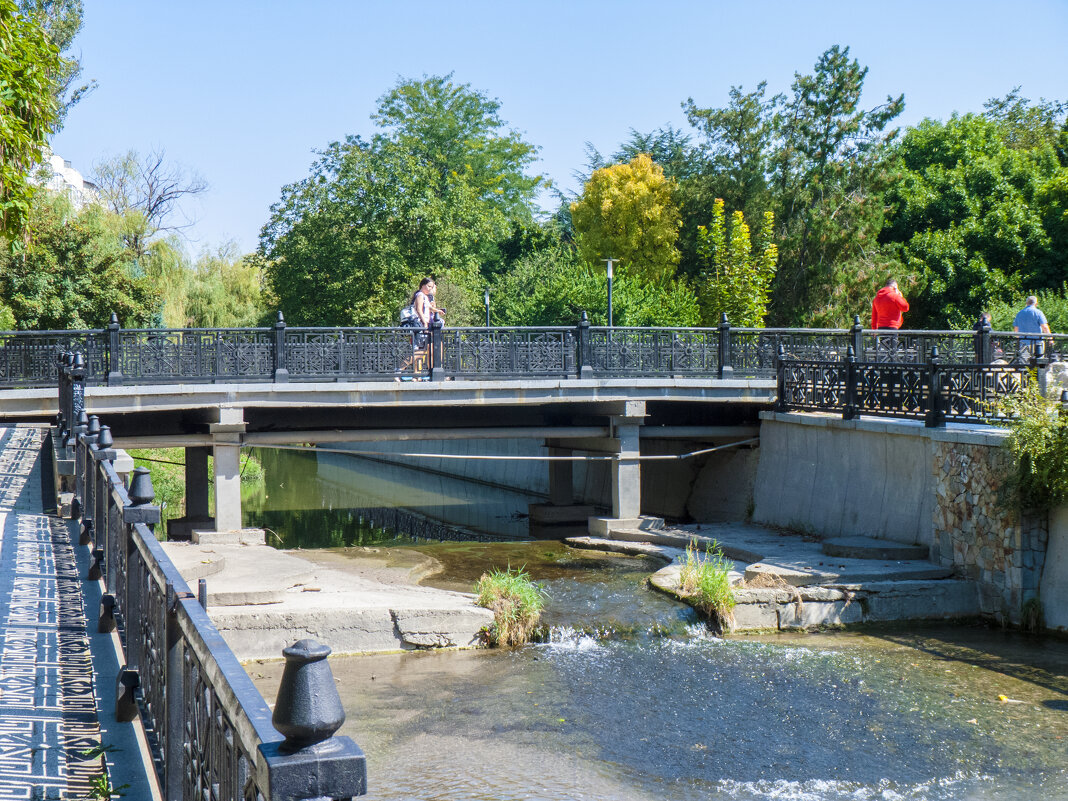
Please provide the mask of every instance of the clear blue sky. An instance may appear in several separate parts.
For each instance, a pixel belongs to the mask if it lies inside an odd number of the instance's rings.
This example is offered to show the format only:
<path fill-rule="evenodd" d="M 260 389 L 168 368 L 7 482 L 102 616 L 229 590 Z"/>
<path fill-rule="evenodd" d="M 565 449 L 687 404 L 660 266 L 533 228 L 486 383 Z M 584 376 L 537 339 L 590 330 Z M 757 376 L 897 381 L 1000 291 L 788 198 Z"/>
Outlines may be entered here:
<path fill-rule="evenodd" d="M 788 91 L 795 72 L 808 73 L 823 50 L 840 43 L 869 70 L 865 88 L 866 106 L 878 105 L 889 94 L 905 93 L 904 123 L 982 109 L 983 101 L 1020 85 L 1025 97 L 1068 100 L 1068 0 L 837 2 L 583 2 L 447 2 L 183 0 L 85 0 L 84 28 L 73 48 L 81 54 L 85 77 L 96 79 L 100 87 L 73 110 L 52 147 L 87 176 L 99 159 L 131 150 L 165 149 L 168 159 L 198 172 L 212 188 L 185 210 L 198 221 L 187 233 L 192 254 L 230 239 L 250 251 L 283 185 L 307 177 L 316 150 L 349 134 L 369 134 L 377 99 L 400 79 L 453 72 L 455 79 L 501 101 L 501 117 L 541 150 L 537 169 L 565 191 L 578 189 L 572 173 L 585 166 L 585 141 L 609 155 L 633 128 L 645 133 L 668 123 L 689 130 L 679 104 L 691 96 L 702 107 L 723 107 L 732 84 L 748 89 L 767 79 L 770 92 Z"/>

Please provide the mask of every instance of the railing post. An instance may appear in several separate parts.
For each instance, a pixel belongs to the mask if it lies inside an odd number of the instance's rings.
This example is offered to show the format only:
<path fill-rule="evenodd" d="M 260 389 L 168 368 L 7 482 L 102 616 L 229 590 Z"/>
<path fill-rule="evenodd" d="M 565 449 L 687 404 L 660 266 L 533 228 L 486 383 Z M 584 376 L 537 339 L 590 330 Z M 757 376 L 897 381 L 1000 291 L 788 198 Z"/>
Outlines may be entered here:
<path fill-rule="evenodd" d="M 586 311 L 584 310 L 577 326 L 576 341 L 576 360 L 577 378 L 582 379 L 592 379 L 593 373 L 590 356 L 590 325 Z"/>
<path fill-rule="evenodd" d="M 67 433 L 72 425 L 70 392 L 71 388 L 71 379 L 70 372 L 73 359 L 72 351 L 64 351 L 58 358 L 58 411 L 56 425 L 59 435 L 59 446 L 65 444 Z"/>
<path fill-rule="evenodd" d="M 777 390 L 776 411 L 783 412 L 787 411 L 786 394 L 786 387 L 785 350 L 784 345 L 780 342 L 776 348 L 775 363 L 777 386 Z"/>
<path fill-rule="evenodd" d="M 285 741 L 262 744 L 259 749 L 267 760 L 269 775 L 269 799 L 276 800 L 307 798 L 325 799 L 347 799 L 366 794 L 366 759 L 361 749 L 348 737 L 333 736 L 346 718 L 331 670 L 326 658 L 331 652 L 330 647 L 305 638 L 284 649 L 286 663 L 280 683 L 272 721 L 276 729 L 286 737 Z"/>
<path fill-rule="evenodd" d="M 850 331 L 854 356 L 861 361 L 864 361 L 864 348 L 863 327 L 859 315 L 855 315 Z"/>
<path fill-rule="evenodd" d="M 718 359 L 719 363 L 718 372 L 718 378 L 730 378 L 733 374 L 733 367 L 731 363 L 730 332 L 730 325 L 728 321 L 727 314 L 723 312 L 718 329 L 719 336 L 718 349 Z"/>
<path fill-rule="evenodd" d="M 1040 394 L 1044 397 L 1046 396 L 1048 387 L 1048 369 L 1049 361 L 1045 355 L 1045 340 L 1039 340 L 1032 346 L 1032 356 L 1030 360 L 1030 366 L 1036 371 Z"/>
<path fill-rule="evenodd" d="M 857 381 L 856 352 L 851 344 L 847 349 L 845 361 L 845 394 L 843 412 L 843 420 L 853 420 L 858 416 L 858 412 L 856 399 L 857 395 Z"/>
<path fill-rule="evenodd" d="M 435 314 L 430 323 L 430 360 L 431 368 L 429 377 L 431 381 L 444 381 L 445 375 L 443 360 L 443 322 L 439 316 Z"/>
<path fill-rule="evenodd" d="M 123 376 L 121 370 L 120 324 L 116 313 L 112 312 L 107 328 L 109 345 L 109 363 L 107 381 L 107 386 L 116 386 L 123 384 Z"/>
<path fill-rule="evenodd" d="M 925 418 L 925 427 L 931 428 L 936 427 L 944 427 L 946 422 L 945 415 L 946 401 L 943 397 L 942 390 L 942 375 L 938 348 L 936 346 L 931 349 L 930 358 L 926 367 L 928 402 L 928 409 Z"/>
<path fill-rule="evenodd" d="M 70 374 L 70 411 L 67 439 L 63 444 L 67 445 L 72 440 L 76 441 L 77 434 L 75 432 L 85 414 L 84 407 L 85 383 L 86 370 L 84 357 L 79 351 L 72 355 Z M 87 417 L 84 422 L 88 423 Z"/>
<path fill-rule="evenodd" d="M 975 332 L 973 340 L 976 364 L 990 364 L 993 360 L 993 355 L 990 324 L 987 320 L 985 315 L 981 315 L 975 328 Z"/>
<path fill-rule="evenodd" d="M 285 333 L 286 325 L 282 311 L 278 310 L 277 318 L 273 328 L 273 380 L 277 383 L 287 383 L 289 379 L 285 347 Z"/>

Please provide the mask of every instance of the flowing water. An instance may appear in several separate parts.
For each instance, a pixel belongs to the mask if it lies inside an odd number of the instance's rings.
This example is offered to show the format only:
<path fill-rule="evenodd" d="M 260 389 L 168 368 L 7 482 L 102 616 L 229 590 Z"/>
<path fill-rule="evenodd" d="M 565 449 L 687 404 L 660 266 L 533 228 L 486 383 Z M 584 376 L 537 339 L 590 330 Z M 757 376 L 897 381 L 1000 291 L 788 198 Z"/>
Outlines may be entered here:
<path fill-rule="evenodd" d="M 715 639 L 686 608 L 647 588 L 644 580 L 657 565 L 646 560 L 573 550 L 561 543 L 419 542 L 379 531 L 376 541 L 434 556 L 444 569 L 426 583 L 466 591 L 487 567 L 522 566 L 546 588 L 550 641 L 511 651 L 422 652 L 330 659 L 349 718 L 342 729 L 368 752 L 370 799 L 680 799 L 904 800 L 981 799 L 1012 801 L 1068 798 L 1068 642 L 976 627 L 902 628 L 846 633 Z M 273 698 L 282 667 L 277 663 L 252 663 L 248 670 L 267 698 Z M 268 495 L 281 498 L 279 465 L 268 467 Z M 304 537 L 324 537 L 309 531 L 310 511 L 300 518 Z M 293 471 L 309 478 L 308 463 L 297 463 Z M 293 536 L 282 518 L 276 521 L 286 539 Z M 341 536 L 347 545 L 360 539 L 352 533 Z M 362 547 L 340 551 L 364 555 Z"/>

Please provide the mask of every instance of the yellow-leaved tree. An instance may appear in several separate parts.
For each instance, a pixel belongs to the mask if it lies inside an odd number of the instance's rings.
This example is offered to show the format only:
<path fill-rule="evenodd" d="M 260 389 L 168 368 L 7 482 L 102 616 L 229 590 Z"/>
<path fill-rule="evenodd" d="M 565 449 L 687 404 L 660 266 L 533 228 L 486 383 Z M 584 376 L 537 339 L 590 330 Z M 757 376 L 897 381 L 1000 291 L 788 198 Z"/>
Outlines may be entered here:
<path fill-rule="evenodd" d="M 594 171 L 578 201 L 571 204 L 571 212 L 580 252 L 586 261 L 595 265 L 608 258 L 618 259 L 628 276 L 649 282 L 662 283 L 673 279 L 680 255 L 676 245 L 681 227 L 681 216 L 674 198 L 674 183 L 665 177 L 663 169 L 646 154 L 639 154 L 628 163 L 609 166 Z"/>
<path fill-rule="evenodd" d="M 726 313 L 731 325 L 746 327 L 762 327 L 766 314 L 772 280 L 775 274 L 779 248 L 774 243 L 774 213 L 766 211 L 755 245 L 751 241 L 750 230 L 741 211 L 733 212 L 729 234 L 726 225 L 724 200 L 716 199 L 713 206 L 712 220 L 709 226 L 698 226 L 697 255 L 706 262 L 706 268 L 701 272 L 702 282 L 701 304 L 704 319 L 707 324 L 718 324 L 721 314 Z"/>

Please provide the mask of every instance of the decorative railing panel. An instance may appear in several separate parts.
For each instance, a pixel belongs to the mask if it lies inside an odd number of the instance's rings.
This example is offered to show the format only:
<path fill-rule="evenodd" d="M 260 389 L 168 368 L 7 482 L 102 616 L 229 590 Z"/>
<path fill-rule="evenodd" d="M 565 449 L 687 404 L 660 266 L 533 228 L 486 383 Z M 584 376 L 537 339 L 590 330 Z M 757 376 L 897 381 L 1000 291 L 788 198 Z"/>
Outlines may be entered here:
<path fill-rule="evenodd" d="M 589 328 L 589 363 L 595 375 L 691 375 L 714 376 L 719 368 L 719 332 L 715 329 Z"/>
<path fill-rule="evenodd" d="M 270 380 L 273 374 L 273 339 L 269 329 L 145 329 L 122 331 L 119 336 L 120 350 L 119 366 L 123 382 L 189 382 L 231 380 Z"/>
<path fill-rule="evenodd" d="M 801 330 L 791 329 L 731 328 L 729 332 L 730 350 L 730 364 L 736 375 L 769 376 L 774 375 L 778 348 L 782 346 L 786 355 L 790 358 L 798 359 L 832 361 L 844 359 L 852 340 L 848 330 L 823 329 Z"/>
<path fill-rule="evenodd" d="M 928 408 L 928 400 L 924 365 L 856 363 L 855 368 L 856 374 L 856 387 L 854 397 L 855 413 L 867 415 L 912 418 L 924 418 Z"/>
<path fill-rule="evenodd" d="M 356 329 L 292 328 L 285 331 L 285 366 L 288 370 L 290 380 L 344 380 L 379 378 L 393 378 L 397 370 L 407 367 L 411 363 L 414 350 L 412 329 L 395 328 L 383 329 L 366 328 Z"/>
<path fill-rule="evenodd" d="M 0 332 L 0 387 L 20 387 L 53 386 L 57 383 L 59 360 L 63 353 L 73 351 L 81 352 L 85 358 L 87 371 L 98 380 L 107 373 L 108 347 L 106 331 L 35 331 L 31 332 Z"/>
<path fill-rule="evenodd" d="M 856 353 L 858 361 L 887 363 L 922 364 L 928 360 L 933 348 L 937 347 L 942 363 L 968 364 L 976 362 L 976 334 L 970 331 L 918 331 L 906 330 L 898 331 L 885 329 L 877 331 L 863 331 L 863 349 Z"/>
<path fill-rule="evenodd" d="M 460 377 L 534 376 L 569 376 L 576 372 L 576 346 L 573 328 L 524 328 L 490 329 L 464 328 L 460 329 L 447 329 L 442 332 L 443 367 L 446 373 Z"/>
<path fill-rule="evenodd" d="M 1034 374 L 1031 370 L 1009 365 L 948 365 L 941 368 L 940 373 L 945 400 L 944 411 L 947 420 L 999 419 L 1005 416 L 998 406 L 998 398 L 1019 392 L 1029 384 Z"/>
<path fill-rule="evenodd" d="M 1068 334 L 1056 334 L 1040 336 L 1003 332 L 991 332 L 991 359 L 992 363 L 1015 364 L 1028 364 L 1038 349 L 1038 344 L 1042 343 L 1043 355 L 1055 361 L 1068 361 Z"/>
<path fill-rule="evenodd" d="M 817 411 L 840 410 L 846 405 L 846 366 L 845 362 L 797 361 L 790 360 L 782 363 L 781 368 L 785 375 L 784 389 L 780 395 L 782 408 Z"/>

